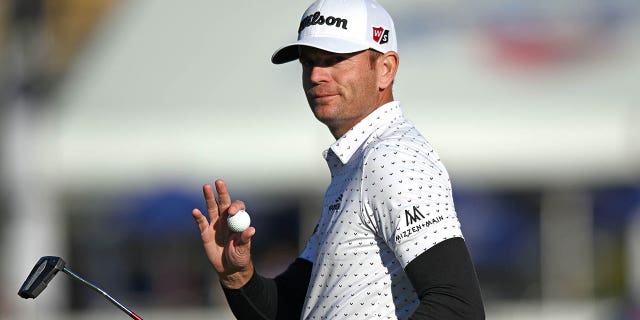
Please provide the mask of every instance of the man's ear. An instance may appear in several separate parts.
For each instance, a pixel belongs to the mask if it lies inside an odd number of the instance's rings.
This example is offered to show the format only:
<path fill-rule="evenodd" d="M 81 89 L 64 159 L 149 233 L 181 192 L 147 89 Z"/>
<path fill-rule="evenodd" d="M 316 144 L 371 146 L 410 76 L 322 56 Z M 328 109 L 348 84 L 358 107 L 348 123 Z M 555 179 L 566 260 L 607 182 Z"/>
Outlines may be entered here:
<path fill-rule="evenodd" d="M 379 81 L 378 85 L 379 89 L 383 90 L 391 86 L 395 78 L 398 67 L 399 61 L 399 55 L 395 52 L 391 51 L 384 54 L 378 59 L 377 64 L 378 62 Z"/>

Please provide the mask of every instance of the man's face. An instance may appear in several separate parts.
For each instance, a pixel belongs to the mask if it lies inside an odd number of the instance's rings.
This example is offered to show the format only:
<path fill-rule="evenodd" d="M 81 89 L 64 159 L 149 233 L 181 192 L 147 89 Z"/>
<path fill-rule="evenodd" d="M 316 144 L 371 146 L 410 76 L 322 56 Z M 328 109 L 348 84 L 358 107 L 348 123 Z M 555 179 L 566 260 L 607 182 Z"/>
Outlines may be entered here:
<path fill-rule="evenodd" d="M 375 64 L 371 64 L 369 50 L 345 54 L 333 53 L 310 47 L 302 46 L 300 53 L 300 62 L 302 66 L 302 82 L 307 100 L 316 118 L 328 126 L 334 137 L 338 138 L 377 107 L 378 92 L 377 77 Z"/>

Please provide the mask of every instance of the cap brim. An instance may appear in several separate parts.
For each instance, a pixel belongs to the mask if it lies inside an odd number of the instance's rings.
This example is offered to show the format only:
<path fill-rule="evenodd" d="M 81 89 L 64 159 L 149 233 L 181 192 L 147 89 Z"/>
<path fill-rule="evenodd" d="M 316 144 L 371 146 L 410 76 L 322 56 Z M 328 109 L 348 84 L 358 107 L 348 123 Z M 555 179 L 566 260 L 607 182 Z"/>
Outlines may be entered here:
<path fill-rule="evenodd" d="M 293 61 L 299 58 L 299 46 L 308 46 L 335 53 L 350 53 L 369 49 L 369 45 L 347 40 L 333 38 L 326 38 L 317 37 L 307 40 L 303 40 L 281 47 L 272 55 L 271 60 L 272 64 L 281 64 Z"/>

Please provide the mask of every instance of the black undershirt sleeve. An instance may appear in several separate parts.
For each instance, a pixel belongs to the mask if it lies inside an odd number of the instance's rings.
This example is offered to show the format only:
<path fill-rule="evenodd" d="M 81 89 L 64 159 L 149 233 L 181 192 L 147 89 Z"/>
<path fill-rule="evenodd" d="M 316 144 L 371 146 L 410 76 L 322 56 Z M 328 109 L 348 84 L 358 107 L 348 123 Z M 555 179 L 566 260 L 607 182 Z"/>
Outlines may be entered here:
<path fill-rule="evenodd" d="M 277 289 L 278 299 L 277 308 L 278 308 L 276 320 L 295 319 L 300 319 L 311 276 L 313 264 L 309 261 L 304 259 L 298 258 L 289 267 L 286 271 L 276 277 L 275 281 Z"/>
<path fill-rule="evenodd" d="M 462 238 L 452 238 L 444 241 L 434 246 L 410 262 L 405 269 L 420 299 L 420 303 L 411 318 L 415 320 L 420 319 L 484 319 L 485 315 L 481 293 L 478 281 L 466 244 Z"/>
<path fill-rule="evenodd" d="M 305 297 L 311 274 L 312 263 L 306 260 L 298 258 L 284 272 L 273 279 L 262 277 L 256 271 L 249 282 L 239 289 L 231 289 L 222 287 L 230 307 L 235 317 L 240 320 L 248 319 L 283 320 L 300 318 Z"/>

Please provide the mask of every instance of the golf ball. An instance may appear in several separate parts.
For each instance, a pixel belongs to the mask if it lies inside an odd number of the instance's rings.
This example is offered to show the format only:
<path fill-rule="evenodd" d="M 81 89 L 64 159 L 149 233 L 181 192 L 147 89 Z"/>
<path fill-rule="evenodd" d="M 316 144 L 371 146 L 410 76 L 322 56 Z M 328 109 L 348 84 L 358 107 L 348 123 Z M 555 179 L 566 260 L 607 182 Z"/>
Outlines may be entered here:
<path fill-rule="evenodd" d="M 236 214 L 232 216 L 230 215 L 227 220 L 228 224 L 230 230 L 234 232 L 241 232 L 248 228 L 250 224 L 250 219 L 249 215 L 246 211 L 242 210 L 241 210 L 236 213 Z"/>

